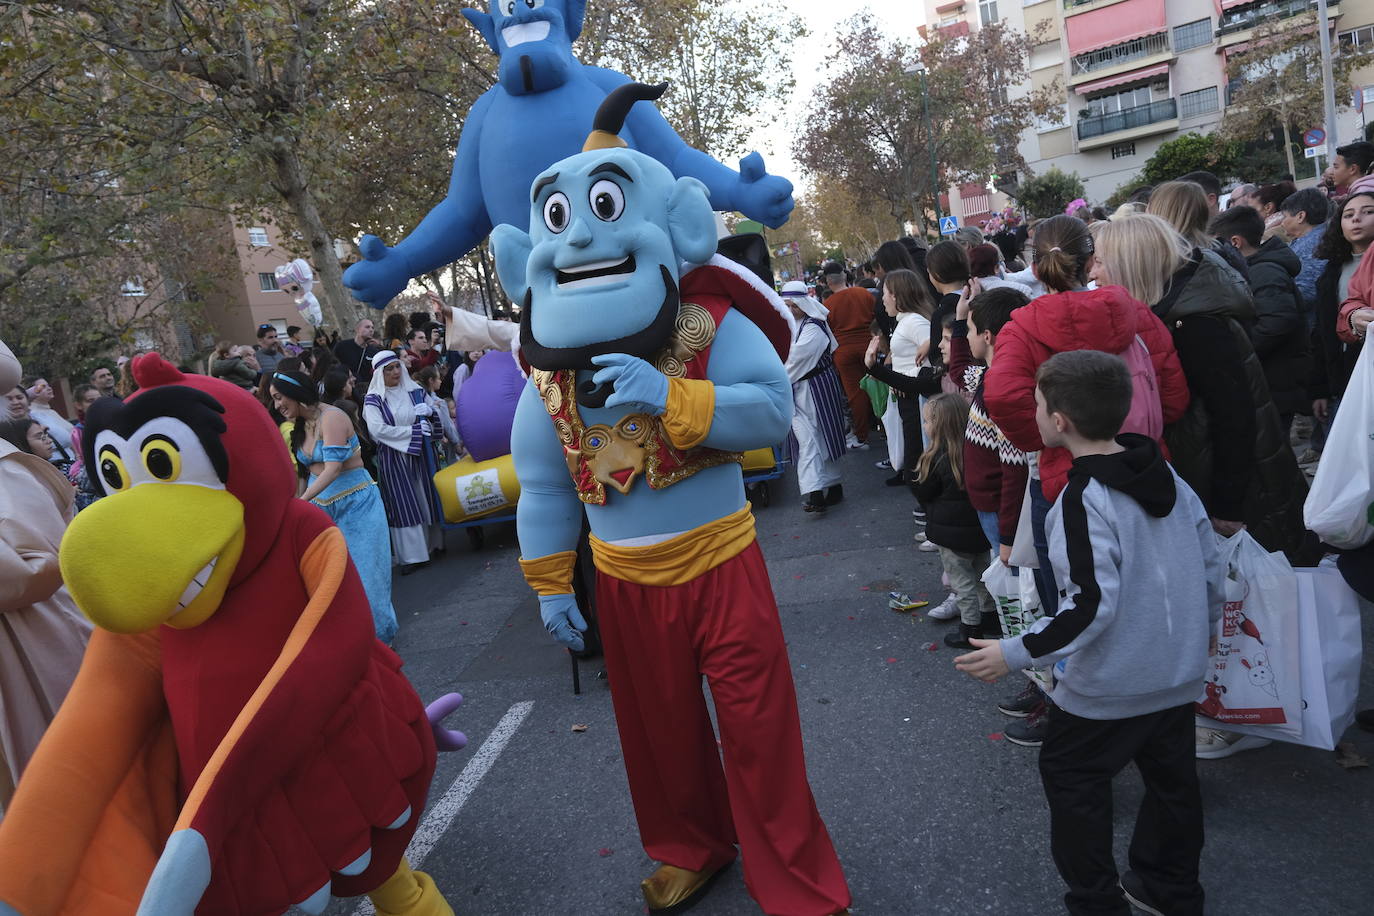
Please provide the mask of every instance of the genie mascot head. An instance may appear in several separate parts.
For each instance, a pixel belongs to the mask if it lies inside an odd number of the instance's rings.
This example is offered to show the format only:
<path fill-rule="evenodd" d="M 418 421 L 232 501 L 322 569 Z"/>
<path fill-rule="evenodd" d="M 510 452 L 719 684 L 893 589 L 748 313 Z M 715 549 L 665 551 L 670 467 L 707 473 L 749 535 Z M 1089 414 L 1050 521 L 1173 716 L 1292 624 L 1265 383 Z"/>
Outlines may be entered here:
<path fill-rule="evenodd" d="M 629 83 L 614 90 L 600 107 L 583 153 L 560 160 L 538 175 L 532 185 L 529 234 L 507 224 L 496 227 L 491 236 L 499 277 L 508 294 L 522 305 L 521 346 L 523 356 L 535 370 L 592 369 L 591 357 L 622 352 L 648 359 L 669 340 L 678 314 L 678 277 L 681 263 L 705 263 L 716 250 L 716 223 L 705 186 L 695 178 L 675 178 L 664 165 L 642 153 L 626 148 L 616 135 L 634 101 L 658 98 L 666 87 Z"/>
<path fill-rule="evenodd" d="M 564 84 L 576 63 L 570 47 L 582 30 L 586 0 L 492 0 L 490 14 L 466 8 L 461 12 L 478 30 L 500 58 L 498 72 L 500 84 L 511 96 L 550 90 Z"/>

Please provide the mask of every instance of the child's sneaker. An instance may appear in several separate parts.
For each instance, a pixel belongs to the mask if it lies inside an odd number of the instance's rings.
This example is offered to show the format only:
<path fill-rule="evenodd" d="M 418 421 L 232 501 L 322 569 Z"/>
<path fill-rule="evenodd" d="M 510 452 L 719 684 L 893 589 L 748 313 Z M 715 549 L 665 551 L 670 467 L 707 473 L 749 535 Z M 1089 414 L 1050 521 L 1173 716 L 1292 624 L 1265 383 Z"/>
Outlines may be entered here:
<path fill-rule="evenodd" d="M 1006 740 L 1023 747 L 1040 747 L 1048 730 L 1048 701 L 1042 701 L 1023 719 L 1008 725 L 1004 730 L 1004 736 Z"/>
<path fill-rule="evenodd" d="M 889 593 L 889 605 L 890 609 L 900 612 L 909 612 L 929 605 L 929 601 L 925 600 L 916 600 L 911 598 L 906 594 L 894 591 Z"/>
<path fill-rule="evenodd" d="M 957 606 L 957 596 L 951 593 L 941 604 L 931 609 L 927 615 L 930 619 L 939 621 L 950 620 L 959 616 L 959 610 Z"/>
<path fill-rule="evenodd" d="M 923 552 L 938 552 L 939 547 L 935 544 L 927 539 L 920 542 L 918 549 Z"/>
<path fill-rule="evenodd" d="M 997 705 L 998 710 L 1008 716 L 1015 718 L 1026 718 L 1043 700 L 1043 693 L 1034 682 L 1027 681 L 1023 690 L 1014 696 L 1004 700 Z"/>
<path fill-rule="evenodd" d="M 1198 727 L 1196 731 L 1196 741 L 1195 754 L 1198 759 L 1218 759 L 1227 757 L 1245 750 L 1261 748 L 1272 743 L 1270 739 L 1224 731 L 1218 729 Z"/>

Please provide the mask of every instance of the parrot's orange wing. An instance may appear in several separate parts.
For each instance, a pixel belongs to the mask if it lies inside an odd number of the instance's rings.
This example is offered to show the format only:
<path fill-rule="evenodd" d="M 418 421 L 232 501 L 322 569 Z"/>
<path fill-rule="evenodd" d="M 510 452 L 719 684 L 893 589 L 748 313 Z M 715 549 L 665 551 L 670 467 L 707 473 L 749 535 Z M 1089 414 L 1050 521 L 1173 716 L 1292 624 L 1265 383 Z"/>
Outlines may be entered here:
<path fill-rule="evenodd" d="M 27 916 L 120 916 L 135 913 L 149 875 L 177 816 L 177 754 L 162 690 L 159 633 L 118 635 L 97 629 L 93 634 L 76 681 L 24 773 L 11 806 L 0 823 L 0 899 Z"/>

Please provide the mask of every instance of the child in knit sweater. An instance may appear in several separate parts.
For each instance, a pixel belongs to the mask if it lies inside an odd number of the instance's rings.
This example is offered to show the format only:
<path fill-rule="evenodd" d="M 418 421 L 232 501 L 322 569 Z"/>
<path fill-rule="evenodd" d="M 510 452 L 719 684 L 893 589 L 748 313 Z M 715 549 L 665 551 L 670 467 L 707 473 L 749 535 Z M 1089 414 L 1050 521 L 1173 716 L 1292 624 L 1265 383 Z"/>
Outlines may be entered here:
<path fill-rule="evenodd" d="M 966 470 L 968 495 L 988 539 L 1005 565 L 1009 560 L 1026 488 L 1027 455 L 1009 442 L 989 416 L 983 398 L 984 374 L 994 361 L 996 337 L 1016 309 L 1028 304 L 1028 297 L 1011 286 L 983 291 L 975 278 L 957 304 L 948 353 L 949 378 L 973 397 L 965 437 L 963 461 Z"/>

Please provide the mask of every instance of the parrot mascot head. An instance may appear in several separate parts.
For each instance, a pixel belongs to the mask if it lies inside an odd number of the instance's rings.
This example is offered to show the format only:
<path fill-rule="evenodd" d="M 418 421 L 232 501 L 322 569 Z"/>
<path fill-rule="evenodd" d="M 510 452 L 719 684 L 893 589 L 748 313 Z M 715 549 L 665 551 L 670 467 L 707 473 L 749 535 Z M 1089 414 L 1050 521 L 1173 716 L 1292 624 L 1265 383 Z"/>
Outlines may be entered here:
<path fill-rule="evenodd" d="M 301 294 L 293 300 L 302 318 L 313 327 L 319 327 L 322 323 L 322 311 L 320 303 L 312 291 L 315 282 L 312 269 L 306 260 L 298 258 L 286 264 L 280 265 L 274 270 L 278 285 L 284 292 Z"/>
<path fill-rule="evenodd" d="M 582 31 L 586 0 L 492 0 L 489 14 L 475 9 L 465 9 L 461 12 L 478 30 L 499 58 L 498 78 L 501 85 L 511 96 L 548 91 L 564 84 L 577 64 L 572 52 L 572 44 Z"/>
<path fill-rule="evenodd" d="M 491 235 L 498 273 L 505 289 L 521 306 L 521 354 L 534 369 L 591 369 L 593 356 L 623 352 L 646 359 L 662 348 L 672 334 L 679 309 L 679 280 L 683 263 L 704 264 L 716 251 L 717 229 L 705 185 L 691 177 L 677 178 L 655 158 L 627 148 L 617 135 L 631 106 L 636 100 L 657 98 L 667 87 L 629 83 L 614 90 L 600 107 L 584 151 L 546 168 L 532 183 L 530 232 L 503 223 Z"/>
<path fill-rule="evenodd" d="M 117 633 L 140 633 L 165 623 L 177 629 L 198 626 L 215 614 L 227 589 L 253 572 L 269 550 L 295 490 L 295 478 L 281 435 L 262 406 L 248 392 L 217 378 L 184 374 L 154 352 L 133 359 L 133 375 L 141 388 L 125 402 L 102 398 L 88 411 L 83 438 L 84 458 L 94 484 L 105 496 L 74 518 L 63 539 L 59 558 L 64 579 L 76 603 L 95 625 Z"/>

